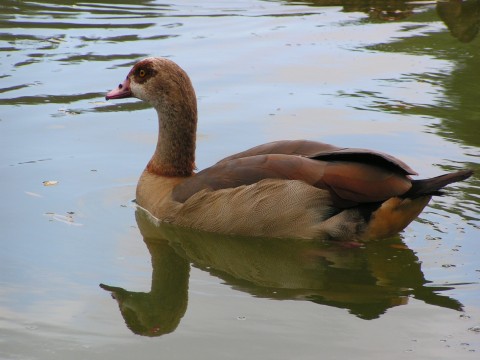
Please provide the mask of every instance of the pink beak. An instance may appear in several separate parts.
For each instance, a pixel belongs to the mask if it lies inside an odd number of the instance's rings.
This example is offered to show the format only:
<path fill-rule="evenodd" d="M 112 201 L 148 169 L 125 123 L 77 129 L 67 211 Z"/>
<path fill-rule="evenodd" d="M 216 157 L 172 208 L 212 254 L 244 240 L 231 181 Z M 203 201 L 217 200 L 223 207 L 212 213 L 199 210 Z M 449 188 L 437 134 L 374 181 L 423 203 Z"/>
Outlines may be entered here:
<path fill-rule="evenodd" d="M 107 100 L 114 99 L 118 99 L 132 97 L 132 93 L 130 87 L 130 81 L 128 77 L 127 77 L 125 81 L 118 86 L 117 88 L 112 90 L 106 94 L 105 99 Z"/>

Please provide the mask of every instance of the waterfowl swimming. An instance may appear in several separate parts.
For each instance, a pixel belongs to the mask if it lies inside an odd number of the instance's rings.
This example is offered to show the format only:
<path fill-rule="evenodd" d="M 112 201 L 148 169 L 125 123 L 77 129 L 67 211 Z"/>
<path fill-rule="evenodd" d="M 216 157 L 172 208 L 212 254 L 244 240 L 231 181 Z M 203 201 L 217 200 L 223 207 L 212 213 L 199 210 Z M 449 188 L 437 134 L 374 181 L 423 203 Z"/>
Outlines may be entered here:
<path fill-rule="evenodd" d="M 106 100 L 134 97 L 147 102 L 155 108 L 158 114 L 159 126 L 158 142 L 154 154 L 140 177 L 136 191 L 136 203 L 161 221 L 211 232 L 255 236 L 360 240 L 389 237 L 402 230 L 419 215 L 433 195 L 439 195 L 443 186 L 468 178 L 474 172 L 464 170 L 428 179 L 414 180 L 409 175 L 418 175 L 408 165 L 390 155 L 366 149 L 342 148 L 327 144 L 305 140 L 281 141 L 264 144 L 226 158 L 195 174 L 195 151 L 197 120 L 197 104 L 195 92 L 188 75 L 175 63 L 169 59 L 152 57 L 139 61 L 129 72 L 124 82 L 106 95 Z"/>

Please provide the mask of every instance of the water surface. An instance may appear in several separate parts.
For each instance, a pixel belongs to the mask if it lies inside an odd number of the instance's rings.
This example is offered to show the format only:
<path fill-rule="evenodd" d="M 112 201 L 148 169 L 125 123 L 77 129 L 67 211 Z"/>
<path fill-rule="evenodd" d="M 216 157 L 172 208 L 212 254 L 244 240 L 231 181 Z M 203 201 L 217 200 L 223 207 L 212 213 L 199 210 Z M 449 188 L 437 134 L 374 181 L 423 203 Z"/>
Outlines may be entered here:
<path fill-rule="evenodd" d="M 213 1 L 206 4 L 188 1 L 107 1 L 97 2 L 51 1 L 23 2 L 4 0 L 0 5 L 0 184 L 2 189 L 0 275 L 0 359 L 120 359 L 135 358 L 262 359 L 370 358 L 475 359 L 480 351 L 480 275 L 479 252 L 480 204 L 479 157 L 480 153 L 479 52 L 480 6 L 477 1 L 425 2 L 319 1 Z M 157 123 L 154 111 L 136 100 L 104 102 L 105 92 L 117 86 L 138 59 L 152 55 L 172 58 L 190 74 L 198 95 L 200 116 L 196 165 L 201 169 L 230 154 L 261 143 L 281 139 L 305 138 L 345 146 L 371 148 L 390 153 L 404 160 L 425 177 L 467 167 L 475 169 L 478 174 L 464 183 L 452 185 L 446 195 L 431 202 L 421 217 L 395 238 L 358 247 L 293 240 L 255 239 L 211 235 L 164 226 L 152 227 L 133 205 L 136 181 L 155 147 Z"/>

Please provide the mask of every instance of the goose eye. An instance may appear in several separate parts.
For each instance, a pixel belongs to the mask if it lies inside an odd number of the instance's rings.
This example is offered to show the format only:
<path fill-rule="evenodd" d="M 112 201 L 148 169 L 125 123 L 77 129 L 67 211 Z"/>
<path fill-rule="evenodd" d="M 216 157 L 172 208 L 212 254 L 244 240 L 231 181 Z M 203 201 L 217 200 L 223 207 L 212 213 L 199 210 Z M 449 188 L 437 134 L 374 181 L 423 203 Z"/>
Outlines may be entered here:
<path fill-rule="evenodd" d="M 146 74 L 145 70 L 141 69 L 139 72 L 139 76 L 143 78 Z"/>

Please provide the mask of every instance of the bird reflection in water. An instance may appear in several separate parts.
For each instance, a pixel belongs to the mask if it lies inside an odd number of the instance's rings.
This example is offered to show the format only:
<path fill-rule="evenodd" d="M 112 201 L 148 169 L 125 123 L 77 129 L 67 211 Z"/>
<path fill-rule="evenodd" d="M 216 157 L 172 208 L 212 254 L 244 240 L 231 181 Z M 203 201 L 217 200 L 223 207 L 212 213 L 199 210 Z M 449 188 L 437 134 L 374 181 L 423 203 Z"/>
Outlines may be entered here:
<path fill-rule="evenodd" d="M 138 208 L 136 215 L 138 225 L 151 256 L 152 268 L 152 280 L 150 292 L 134 292 L 118 287 L 103 284 L 99 285 L 112 294 L 129 329 L 136 334 L 147 336 L 158 336 L 172 332 L 176 329 L 187 309 L 190 264 L 224 280 L 231 287 L 258 297 L 280 300 L 301 300 L 346 309 L 355 316 L 368 320 L 378 318 L 390 308 L 407 304 L 410 296 L 430 304 L 461 311 L 462 305 L 456 300 L 437 293 L 449 287 L 429 286 L 422 273 L 420 263 L 414 252 L 405 245 L 399 237 L 361 244 L 351 243 L 336 243 L 331 241 L 255 238 L 219 235 L 195 231 L 166 224 L 155 224 L 147 213 Z"/>

